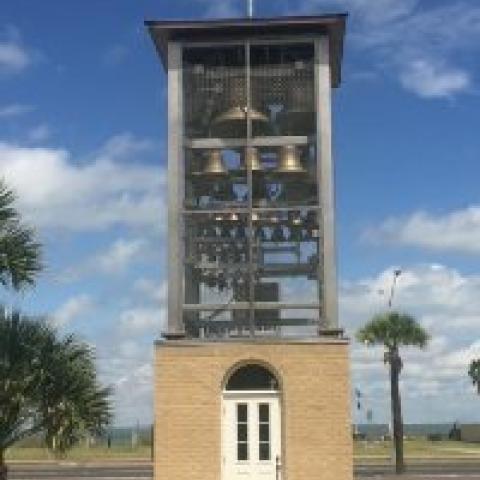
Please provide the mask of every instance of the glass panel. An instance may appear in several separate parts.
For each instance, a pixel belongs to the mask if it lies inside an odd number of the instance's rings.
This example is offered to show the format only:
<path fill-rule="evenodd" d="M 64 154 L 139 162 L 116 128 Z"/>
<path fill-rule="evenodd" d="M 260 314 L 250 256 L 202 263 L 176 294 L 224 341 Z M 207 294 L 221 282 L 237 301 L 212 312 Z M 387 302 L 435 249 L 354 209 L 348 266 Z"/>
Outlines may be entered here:
<path fill-rule="evenodd" d="M 226 388 L 228 390 L 278 390 L 278 384 L 276 379 L 272 374 L 272 373 L 262 366 L 258 365 L 252 364 L 240 368 L 232 374 L 227 383 Z M 261 411 L 259 415 L 265 415 Z"/>
<path fill-rule="evenodd" d="M 269 404 L 260 404 L 259 407 L 259 421 L 262 422 L 269 422 Z"/>
<path fill-rule="evenodd" d="M 237 446 L 237 460 L 240 461 L 247 461 L 248 459 L 248 444 L 246 443 L 238 443 Z"/>
<path fill-rule="evenodd" d="M 237 460 L 242 461 L 248 460 L 248 404 L 237 404 Z"/>
<path fill-rule="evenodd" d="M 258 404 L 259 426 L 259 460 L 270 460 L 270 404 Z"/>
<path fill-rule="evenodd" d="M 237 407 L 237 422 L 247 422 L 248 420 L 248 405 L 246 404 L 238 404 Z"/>
<path fill-rule="evenodd" d="M 260 443 L 259 446 L 259 460 L 263 461 L 267 461 L 270 460 L 270 444 L 268 443 Z"/>
<path fill-rule="evenodd" d="M 315 133 L 315 105 L 314 82 L 314 47 L 312 43 L 281 45 L 255 45 L 251 47 L 251 96 L 252 106 L 255 111 L 265 112 L 269 118 L 268 128 L 260 128 L 261 126 L 252 125 L 253 136 L 276 135 L 288 136 L 309 135 Z"/>
<path fill-rule="evenodd" d="M 244 45 L 219 47 L 218 45 L 210 48 L 185 48 L 183 57 L 184 115 L 186 136 L 190 138 L 244 138 L 247 132 L 246 125 L 246 106 L 247 108 L 245 49 Z"/>
<path fill-rule="evenodd" d="M 270 429 L 268 423 L 266 424 L 260 424 L 259 429 L 259 434 L 260 442 L 268 442 L 270 439 Z"/>

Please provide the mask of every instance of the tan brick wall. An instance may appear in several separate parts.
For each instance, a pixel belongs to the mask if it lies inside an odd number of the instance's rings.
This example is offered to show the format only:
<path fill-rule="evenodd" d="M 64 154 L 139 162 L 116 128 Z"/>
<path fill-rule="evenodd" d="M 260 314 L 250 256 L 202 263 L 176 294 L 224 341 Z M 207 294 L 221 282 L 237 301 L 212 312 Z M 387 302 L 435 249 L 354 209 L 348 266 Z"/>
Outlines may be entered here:
<path fill-rule="evenodd" d="M 298 342 L 232 342 L 216 343 L 172 341 L 156 346 L 155 389 L 155 480 L 221 480 L 221 388 L 225 375 L 236 363 L 248 360 L 266 362 L 278 372 L 282 386 L 282 404 L 283 480 L 352 480 L 352 453 L 348 344 L 340 341 Z"/>

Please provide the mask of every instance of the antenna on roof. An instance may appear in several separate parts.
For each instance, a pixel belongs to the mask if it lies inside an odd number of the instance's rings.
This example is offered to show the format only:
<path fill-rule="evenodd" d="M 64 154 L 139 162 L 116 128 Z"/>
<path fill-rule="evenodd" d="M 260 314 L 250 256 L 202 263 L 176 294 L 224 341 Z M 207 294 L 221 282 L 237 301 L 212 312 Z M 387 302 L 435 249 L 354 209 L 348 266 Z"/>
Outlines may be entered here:
<path fill-rule="evenodd" d="M 253 16 L 253 4 L 254 0 L 246 0 L 247 2 L 247 14 L 248 18 L 252 18 Z"/>

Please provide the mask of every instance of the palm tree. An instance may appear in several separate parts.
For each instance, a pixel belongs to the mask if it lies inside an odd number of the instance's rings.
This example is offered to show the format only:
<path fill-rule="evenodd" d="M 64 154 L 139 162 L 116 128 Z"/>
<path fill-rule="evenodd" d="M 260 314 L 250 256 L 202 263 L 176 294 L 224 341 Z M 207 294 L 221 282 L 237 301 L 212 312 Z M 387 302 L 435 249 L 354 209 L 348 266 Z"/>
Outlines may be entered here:
<path fill-rule="evenodd" d="M 425 330 L 418 324 L 414 317 L 403 313 L 390 311 L 375 316 L 361 329 L 357 333 L 357 339 L 368 345 L 382 345 L 386 348 L 384 361 L 390 365 L 391 403 L 393 426 L 393 438 L 395 449 L 395 459 L 396 473 L 402 473 L 404 469 L 403 446 L 403 425 L 399 384 L 400 373 L 403 366 L 399 351 L 399 346 L 416 346 L 424 349 L 430 337 Z"/>
<path fill-rule="evenodd" d="M 480 359 L 476 359 L 471 362 L 469 367 L 468 374 L 471 377 L 473 385 L 477 387 L 477 390 L 480 395 Z"/>
<path fill-rule="evenodd" d="M 26 286 L 32 285 L 37 275 L 42 270 L 41 255 L 41 245 L 35 240 L 35 232 L 29 227 L 24 225 L 21 221 L 19 213 L 14 207 L 15 199 L 15 195 L 7 186 L 4 181 L 0 179 L 0 284 L 4 286 L 19 290 Z"/>
<path fill-rule="evenodd" d="M 4 310 L 0 315 L 0 480 L 7 480 L 7 469 L 5 463 L 5 454 L 8 448 L 24 438 L 41 432 L 45 437 L 48 445 L 55 453 L 62 453 L 75 444 L 84 433 L 97 434 L 110 422 L 111 412 L 109 399 L 110 390 L 102 387 L 97 383 L 94 358 L 89 347 L 72 336 L 60 338 L 54 328 L 43 319 L 22 316 L 18 313 L 6 314 Z"/>

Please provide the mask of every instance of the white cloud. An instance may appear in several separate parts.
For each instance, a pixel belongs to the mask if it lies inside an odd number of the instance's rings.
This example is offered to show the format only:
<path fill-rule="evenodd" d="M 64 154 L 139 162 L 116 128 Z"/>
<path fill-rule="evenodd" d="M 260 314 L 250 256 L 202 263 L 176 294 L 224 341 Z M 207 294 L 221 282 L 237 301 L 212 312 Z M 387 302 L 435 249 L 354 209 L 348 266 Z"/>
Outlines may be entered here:
<path fill-rule="evenodd" d="M 480 206 L 474 206 L 441 215 L 434 215 L 424 212 L 416 212 L 404 218 L 389 218 L 379 226 L 371 228 L 364 233 L 364 238 L 374 243 L 385 243 L 399 245 L 419 247 L 436 251 L 453 251 L 471 254 L 480 254 Z"/>
<path fill-rule="evenodd" d="M 126 310 L 120 315 L 119 328 L 121 333 L 125 335 L 138 335 L 150 333 L 154 339 L 157 336 L 164 330 L 166 323 L 166 308 L 150 307 L 139 307 Z"/>
<path fill-rule="evenodd" d="M 415 93 L 421 97 L 430 98 L 450 97 L 455 94 L 468 91 L 471 86 L 471 82 L 470 75 L 465 71 L 443 65 L 441 66 L 432 64 L 429 60 L 415 60 L 406 65 L 404 70 L 400 77 L 400 81 L 405 88 Z"/>
<path fill-rule="evenodd" d="M 31 59 L 28 53 L 19 45 L 12 43 L 7 43 L 3 42 L 5 43 L 0 43 L 0 72 L 13 73 L 19 72 L 23 70 L 31 63 Z"/>
<path fill-rule="evenodd" d="M 101 231 L 116 226 L 161 230 L 165 222 L 161 220 L 164 214 L 163 197 L 165 182 L 164 168 L 158 164 L 149 164 L 141 163 L 142 156 L 152 152 L 152 143 L 145 140 L 139 140 L 127 133 L 112 138 L 100 149 L 85 160 L 74 159 L 70 153 L 63 149 L 32 147 L 26 147 L 0 141 L 0 174 L 18 193 L 20 208 L 29 221 L 39 227 L 78 231 Z"/>
<path fill-rule="evenodd" d="M 0 118 L 8 118 L 20 116 L 30 112 L 33 110 L 33 107 L 29 105 L 17 104 L 11 104 L 0 107 Z"/>
<path fill-rule="evenodd" d="M 480 7 L 473 2 L 460 1 L 442 2 L 422 2 L 418 0 L 304 0 L 301 4 L 301 11 L 311 13 L 319 8 L 332 10 L 345 9 L 351 14 L 347 34 L 347 49 L 359 49 L 364 59 L 394 77 L 407 90 L 424 98 L 442 98 L 469 91 L 472 82 L 471 75 L 466 66 L 461 65 L 458 53 L 472 53 L 477 57 L 480 49 Z"/>
<path fill-rule="evenodd" d="M 401 349 L 404 366 L 402 377 L 402 386 L 406 422 L 430 422 L 462 420 L 479 422 L 478 399 L 467 375 L 468 364 L 472 358 L 480 357 L 480 343 L 477 339 L 480 325 L 480 275 L 463 275 L 456 270 L 440 265 L 416 265 L 404 269 L 398 280 L 393 307 L 414 314 L 431 335 L 430 343 L 425 350 L 410 348 Z M 342 284 L 340 299 L 340 313 L 341 322 L 351 336 L 376 313 L 385 310 L 392 281 L 393 271 L 396 267 L 391 267 L 375 276 Z M 386 421 L 389 417 L 388 370 L 383 363 L 383 347 L 368 348 L 353 341 L 352 348 L 353 385 L 365 393 L 365 403 L 376 411 L 376 421 Z"/>
<path fill-rule="evenodd" d="M 335 11 L 341 10 L 346 11 L 355 18 L 357 18 L 361 21 L 376 24 L 388 22 L 401 18 L 412 12 L 419 1 L 417 0 L 325 0 L 303 0 L 300 5 L 300 9 L 304 12 L 311 12 L 320 8 L 325 11 L 328 9 Z M 298 7 L 296 4 L 293 8 Z"/>
<path fill-rule="evenodd" d="M 113 242 L 106 248 L 99 251 L 63 272 L 59 277 L 60 281 L 68 282 L 77 281 L 83 277 L 95 275 L 117 275 L 126 272 L 132 264 L 140 264 L 151 258 L 152 254 L 148 241 L 138 238 L 127 239 L 119 238 Z"/>
<path fill-rule="evenodd" d="M 73 297 L 68 300 L 53 313 L 52 320 L 53 324 L 59 327 L 65 327 L 74 321 L 74 320 L 90 311 L 93 307 L 93 302 L 90 296 L 85 294 L 82 294 L 77 296 Z"/>
<path fill-rule="evenodd" d="M 98 352 L 101 359 L 99 363 L 100 378 L 103 383 L 113 387 L 113 398 L 115 421 L 116 425 L 134 425 L 138 421 L 144 424 L 152 423 L 153 403 L 153 341 L 143 342 L 136 339 L 117 339 L 109 342 Z M 138 409 L 139 405 L 143 407 Z"/>
<path fill-rule="evenodd" d="M 18 73 L 24 70 L 32 63 L 33 59 L 32 54 L 22 45 L 20 35 L 17 29 L 12 27 L 8 27 L 0 31 L 0 73 L 9 74 Z"/>
<path fill-rule="evenodd" d="M 113 273 L 125 270 L 129 264 L 145 251 L 146 243 L 143 239 L 135 239 L 128 241 L 123 239 L 119 239 L 113 243 L 111 247 L 105 252 L 97 256 L 97 263 L 99 270 L 108 273 Z"/>
<path fill-rule="evenodd" d="M 51 130 L 49 126 L 45 124 L 41 124 L 34 127 L 27 132 L 27 141 L 34 143 L 42 142 L 48 139 L 51 135 Z"/>
<path fill-rule="evenodd" d="M 144 295 L 150 300 L 156 303 L 162 304 L 166 303 L 168 290 L 168 285 L 167 281 L 163 280 L 157 283 L 154 282 L 150 279 L 142 278 L 137 280 L 134 284 L 134 289 Z"/>

